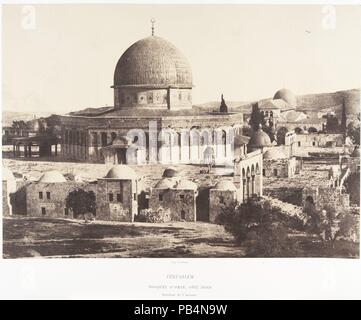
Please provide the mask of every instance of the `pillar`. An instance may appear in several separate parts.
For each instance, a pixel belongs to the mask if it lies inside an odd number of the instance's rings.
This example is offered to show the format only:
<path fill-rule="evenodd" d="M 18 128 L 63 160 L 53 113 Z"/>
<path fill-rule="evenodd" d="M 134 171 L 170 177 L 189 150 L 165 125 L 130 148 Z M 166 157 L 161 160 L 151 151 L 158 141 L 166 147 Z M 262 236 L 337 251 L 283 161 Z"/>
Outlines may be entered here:
<path fill-rule="evenodd" d="M 252 175 L 252 195 L 256 193 L 255 186 L 255 175 Z"/>
<path fill-rule="evenodd" d="M 29 157 L 31 158 L 32 157 L 31 144 L 29 146 Z"/>
<path fill-rule="evenodd" d="M 246 196 L 247 180 L 245 179 L 243 179 L 243 193 L 242 198 L 244 203 L 245 202 Z"/>
<path fill-rule="evenodd" d="M 24 156 L 25 158 L 28 157 L 28 150 L 27 152 L 28 148 L 27 150 L 27 145 L 24 145 Z"/>
<path fill-rule="evenodd" d="M 16 150 L 15 143 L 13 143 L 13 153 L 14 159 L 16 156 Z"/>

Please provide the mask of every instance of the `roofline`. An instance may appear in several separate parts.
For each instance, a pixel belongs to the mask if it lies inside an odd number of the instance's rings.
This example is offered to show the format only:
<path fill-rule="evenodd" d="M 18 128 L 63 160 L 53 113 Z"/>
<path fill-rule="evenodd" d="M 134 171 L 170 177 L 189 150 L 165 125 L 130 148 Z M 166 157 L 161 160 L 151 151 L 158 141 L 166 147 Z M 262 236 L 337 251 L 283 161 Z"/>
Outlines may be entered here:
<path fill-rule="evenodd" d="M 192 85 L 194 84 L 170 84 L 172 85 L 166 84 L 125 84 L 123 85 L 112 85 L 111 88 L 133 88 L 152 89 L 174 89 L 172 88 L 179 89 L 191 89 L 196 86 Z"/>

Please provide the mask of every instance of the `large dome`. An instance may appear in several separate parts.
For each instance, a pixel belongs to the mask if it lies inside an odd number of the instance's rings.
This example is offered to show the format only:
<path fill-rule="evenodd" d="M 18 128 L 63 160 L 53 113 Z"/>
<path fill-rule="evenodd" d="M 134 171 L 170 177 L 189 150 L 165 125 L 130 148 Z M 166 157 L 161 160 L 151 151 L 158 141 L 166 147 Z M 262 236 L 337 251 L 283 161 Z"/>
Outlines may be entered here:
<path fill-rule="evenodd" d="M 192 87 L 192 75 L 190 66 L 187 60 L 181 52 L 176 47 L 166 40 L 156 36 L 151 36 L 138 41 L 129 47 L 122 55 L 117 63 L 114 75 L 114 86 L 146 86 L 163 87 L 167 86 L 188 87 Z"/>
<path fill-rule="evenodd" d="M 288 103 L 291 106 L 297 106 L 297 99 L 293 92 L 288 89 L 284 88 L 277 91 L 274 96 L 273 99 L 281 99 Z"/>

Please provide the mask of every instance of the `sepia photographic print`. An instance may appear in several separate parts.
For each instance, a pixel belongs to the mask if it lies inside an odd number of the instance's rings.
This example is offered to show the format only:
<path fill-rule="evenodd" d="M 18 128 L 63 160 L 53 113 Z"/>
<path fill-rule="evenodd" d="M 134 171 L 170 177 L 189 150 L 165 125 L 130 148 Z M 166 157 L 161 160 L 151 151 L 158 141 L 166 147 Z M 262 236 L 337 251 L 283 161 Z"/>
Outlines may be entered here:
<path fill-rule="evenodd" d="M 359 6 L 324 5 L 158 4 L 69 4 L 3 4 L 2 10 L 2 254 L 4 259 L 27 258 L 353 258 L 359 259 L 360 181 L 360 125 L 361 11 Z"/>

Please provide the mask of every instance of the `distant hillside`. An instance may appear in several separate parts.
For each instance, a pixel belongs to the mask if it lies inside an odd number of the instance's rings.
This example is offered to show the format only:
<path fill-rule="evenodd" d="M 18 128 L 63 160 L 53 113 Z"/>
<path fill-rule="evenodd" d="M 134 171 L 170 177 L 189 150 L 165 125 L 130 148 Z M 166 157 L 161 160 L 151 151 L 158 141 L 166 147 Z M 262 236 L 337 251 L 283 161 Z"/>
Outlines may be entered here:
<path fill-rule="evenodd" d="M 226 99 L 226 103 L 229 109 L 229 111 L 236 111 L 240 112 L 241 111 L 246 111 L 249 107 L 250 109 L 250 104 L 249 102 L 239 101 L 227 101 Z M 212 101 L 204 103 L 195 105 L 194 107 L 202 110 L 211 111 L 218 111 L 220 105 L 220 101 Z"/>
<path fill-rule="evenodd" d="M 360 112 L 360 89 L 353 89 L 349 90 L 346 90 L 329 93 L 310 94 L 297 96 L 298 104 L 298 108 L 300 109 L 317 111 L 326 108 L 334 107 L 336 112 L 340 111 L 341 106 L 345 101 L 346 111 L 347 114 L 356 114 Z"/>
<path fill-rule="evenodd" d="M 2 110 L 2 126 L 11 126 L 14 120 L 20 120 L 29 121 L 35 119 L 33 118 L 47 117 L 51 115 L 51 113 L 46 113 L 42 112 L 38 113 L 26 113 L 22 112 L 8 111 L 4 110 L 3 112 Z"/>

